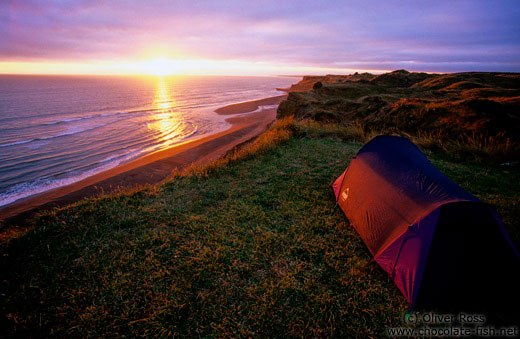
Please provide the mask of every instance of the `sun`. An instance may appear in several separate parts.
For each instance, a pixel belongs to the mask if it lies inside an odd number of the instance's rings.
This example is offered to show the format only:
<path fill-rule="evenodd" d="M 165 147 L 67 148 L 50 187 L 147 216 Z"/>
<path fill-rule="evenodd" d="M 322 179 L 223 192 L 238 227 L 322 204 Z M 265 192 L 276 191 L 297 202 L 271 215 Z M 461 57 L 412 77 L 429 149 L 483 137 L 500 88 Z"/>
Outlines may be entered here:
<path fill-rule="evenodd" d="M 144 63 L 144 66 L 147 73 L 158 76 L 162 76 L 176 74 L 177 70 L 178 72 L 176 61 L 164 58 L 156 58 L 151 60 Z"/>

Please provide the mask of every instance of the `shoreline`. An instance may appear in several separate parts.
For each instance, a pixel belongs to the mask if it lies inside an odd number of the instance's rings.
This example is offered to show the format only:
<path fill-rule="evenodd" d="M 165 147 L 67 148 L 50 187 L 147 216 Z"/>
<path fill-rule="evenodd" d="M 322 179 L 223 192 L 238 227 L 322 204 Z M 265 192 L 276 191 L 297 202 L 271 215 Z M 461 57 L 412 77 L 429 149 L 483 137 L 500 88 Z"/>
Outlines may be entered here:
<path fill-rule="evenodd" d="M 276 108 L 268 108 L 255 112 L 260 106 L 277 105 L 286 98 L 286 94 L 252 101 L 236 103 L 221 107 L 215 110 L 215 114 L 231 116 L 225 120 L 232 125 L 227 130 L 173 146 L 147 155 L 73 183 L 21 199 L 0 208 L 0 221 L 16 227 L 23 227 L 22 223 L 30 216 L 39 211 L 67 205 L 88 198 L 122 189 L 129 190 L 148 185 L 153 185 L 162 182 L 175 170 L 181 170 L 192 164 L 199 165 L 205 164 L 222 156 L 235 147 L 256 137 L 267 129 L 270 124 L 276 119 Z M 0 231 L 0 240 L 5 230 L 1 226 Z"/>

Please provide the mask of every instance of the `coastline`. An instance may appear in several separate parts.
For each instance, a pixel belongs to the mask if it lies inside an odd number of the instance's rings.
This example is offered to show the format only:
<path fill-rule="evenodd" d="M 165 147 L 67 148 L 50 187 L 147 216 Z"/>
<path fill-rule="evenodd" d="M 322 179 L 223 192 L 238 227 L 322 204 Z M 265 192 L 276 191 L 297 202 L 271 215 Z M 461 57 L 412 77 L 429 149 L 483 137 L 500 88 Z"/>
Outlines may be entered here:
<path fill-rule="evenodd" d="M 252 112 L 260 108 L 260 106 L 264 106 L 277 105 L 287 97 L 287 94 L 281 95 L 267 98 L 249 101 L 237 103 L 221 107 L 215 110 L 216 113 L 220 115 L 233 115 L 243 113 Z"/>
<path fill-rule="evenodd" d="M 173 146 L 153 153 L 84 179 L 72 184 L 60 187 L 25 198 L 19 200 L 0 208 L 0 220 L 12 226 L 19 227 L 27 226 L 21 224 L 31 215 L 39 211 L 62 206 L 106 193 L 122 189 L 129 190 L 137 187 L 157 184 L 163 181 L 175 170 L 181 170 L 192 164 L 199 165 L 207 163 L 220 157 L 233 148 L 256 137 L 264 131 L 276 119 L 276 108 L 270 108 L 260 109 L 261 106 L 272 106 L 277 105 L 286 98 L 286 94 L 278 96 L 228 105 L 215 110 L 215 114 L 231 116 L 225 120 L 231 124 L 230 128 L 224 131 Z M 6 230 L 0 228 L 0 239 Z"/>

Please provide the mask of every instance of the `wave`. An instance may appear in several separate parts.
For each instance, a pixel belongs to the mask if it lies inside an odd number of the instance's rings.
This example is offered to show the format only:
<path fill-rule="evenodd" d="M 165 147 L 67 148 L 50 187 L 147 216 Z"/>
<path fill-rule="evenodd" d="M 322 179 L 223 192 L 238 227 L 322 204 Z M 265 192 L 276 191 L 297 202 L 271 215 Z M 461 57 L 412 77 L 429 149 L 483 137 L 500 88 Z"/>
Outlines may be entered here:
<path fill-rule="evenodd" d="M 173 127 L 167 130 L 162 134 L 163 138 L 167 138 L 167 142 L 171 144 L 173 142 L 178 142 L 187 138 L 197 133 L 198 131 L 198 127 L 196 124 L 189 122 L 183 122 L 177 124 Z M 190 124 L 191 130 L 185 126 Z M 182 124 L 182 128 L 177 128 Z"/>
<path fill-rule="evenodd" d="M 39 124 L 42 125 L 46 126 L 50 125 L 54 125 L 63 123 L 76 121 L 85 119 L 89 119 L 94 117 L 96 116 L 86 116 L 88 117 L 83 117 L 71 118 L 63 119 L 56 121 Z M 35 126 L 30 126 L 33 127 Z"/>
<path fill-rule="evenodd" d="M 112 156 L 97 162 L 98 166 L 82 173 L 77 173 L 65 178 L 54 179 L 48 178 L 42 179 L 38 179 L 28 182 L 16 185 L 8 189 L 4 192 L 0 193 L 0 207 L 14 202 L 21 199 L 53 189 L 72 184 L 94 175 L 115 167 L 122 163 L 138 156 L 143 150 L 139 149 L 128 153 L 128 154 Z"/>
<path fill-rule="evenodd" d="M 55 121 L 44 123 L 40 125 L 53 125 L 67 123 L 72 122 L 97 118 L 101 117 L 114 116 L 124 114 L 132 113 L 132 111 L 124 111 L 120 112 L 108 113 L 99 114 L 87 115 L 87 116 L 71 118 L 66 118 Z"/>
<path fill-rule="evenodd" d="M 20 141 L 4 144 L 0 144 L 0 148 L 3 147 L 11 146 L 15 145 L 28 143 L 33 141 L 34 139 L 30 140 L 26 140 Z"/>
<path fill-rule="evenodd" d="M 14 130 L 18 131 L 26 129 L 35 128 L 42 126 L 49 126 L 69 123 L 84 120 L 94 119 L 96 118 L 114 116 L 130 114 L 147 113 L 163 110 L 159 108 L 150 108 L 146 109 L 128 110 L 115 112 L 96 114 L 92 114 L 84 116 L 79 117 L 75 117 L 63 118 L 57 120 L 39 123 L 31 125 L 19 127 L 3 128 L 2 131 L 7 131 Z"/>
<path fill-rule="evenodd" d="M 164 108 L 156 107 L 152 108 L 143 108 L 132 110 L 119 111 L 115 112 L 97 114 L 93 114 L 81 117 L 70 118 L 66 118 L 51 122 L 45 123 L 45 125 L 49 125 L 63 123 L 96 118 L 102 117 L 113 116 L 132 114 L 145 113 L 151 113 L 165 110 Z"/>
<path fill-rule="evenodd" d="M 51 136 L 38 138 L 34 138 L 29 140 L 25 140 L 8 143 L 4 144 L 0 144 L 0 148 L 5 147 L 12 146 L 20 144 L 25 144 L 37 141 L 39 141 L 57 138 L 64 136 L 76 134 L 91 130 L 102 127 L 107 125 L 109 124 L 101 124 L 103 125 L 98 125 L 93 127 L 81 129 L 82 128 L 72 128 L 67 130 Z"/>

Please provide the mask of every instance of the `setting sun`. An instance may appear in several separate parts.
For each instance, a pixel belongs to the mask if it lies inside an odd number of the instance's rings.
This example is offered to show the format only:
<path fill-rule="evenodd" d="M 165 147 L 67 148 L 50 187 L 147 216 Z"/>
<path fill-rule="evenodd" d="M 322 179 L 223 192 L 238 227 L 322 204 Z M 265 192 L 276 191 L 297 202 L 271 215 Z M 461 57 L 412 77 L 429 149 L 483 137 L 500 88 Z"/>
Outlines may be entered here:
<path fill-rule="evenodd" d="M 154 75 L 160 76 L 176 74 L 178 71 L 178 66 L 175 61 L 169 59 L 163 58 L 157 58 L 152 60 L 151 60 L 144 63 L 144 71 L 149 74 Z"/>

